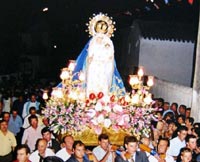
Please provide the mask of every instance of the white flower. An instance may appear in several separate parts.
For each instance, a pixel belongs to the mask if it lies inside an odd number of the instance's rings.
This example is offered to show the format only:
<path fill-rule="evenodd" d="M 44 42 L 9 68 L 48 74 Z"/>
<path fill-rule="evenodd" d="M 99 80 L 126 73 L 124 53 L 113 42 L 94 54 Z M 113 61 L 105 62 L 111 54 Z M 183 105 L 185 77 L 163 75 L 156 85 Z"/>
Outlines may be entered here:
<path fill-rule="evenodd" d="M 111 120 L 109 119 L 105 119 L 104 122 L 104 126 L 107 128 L 109 128 L 111 124 Z"/>
<path fill-rule="evenodd" d="M 95 110 L 98 111 L 102 111 L 103 108 L 101 103 L 99 101 L 95 106 Z"/>
<path fill-rule="evenodd" d="M 88 109 L 87 115 L 91 118 L 92 118 L 96 115 L 96 111 L 94 109 L 90 109 L 89 111 Z"/>
<path fill-rule="evenodd" d="M 103 123 L 104 122 L 104 118 L 103 114 L 100 114 L 97 119 L 98 123 Z"/>
<path fill-rule="evenodd" d="M 91 120 L 91 123 L 95 124 L 93 125 L 98 125 L 98 123 L 97 118 L 95 118 Z"/>
<path fill-rule="evenodd" d="M 104 95 L 106 96 L 103 96 L 102 101 L 105 103 L 109 103 L 110 101 L 110 97 L 108 95 Z"/>
<path fill-rule="evenodd" d="M 113 108 L 113 111 L 116 112 L 122 112 L 123 110 L 121 106 L 116 104 Z"/>
<path fill-rule="evenodd" d="M 109 113 L 110 111 L 111 113 L 111 108 L 108 106 L 104 106 L 104 108 L 103 109 Z"/>

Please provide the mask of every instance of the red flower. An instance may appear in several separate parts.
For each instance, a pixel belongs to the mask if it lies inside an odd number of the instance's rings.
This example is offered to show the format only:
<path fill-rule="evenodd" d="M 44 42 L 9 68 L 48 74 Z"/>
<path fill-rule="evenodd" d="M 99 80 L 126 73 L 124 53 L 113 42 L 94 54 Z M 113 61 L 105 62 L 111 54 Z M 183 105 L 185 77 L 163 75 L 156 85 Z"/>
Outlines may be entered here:
<path fill-rule="evenodd" d="M 92 93 L 89 95 L 89 99 L 94 100 L 96 97 L 94 93 Z"/>
<path fill-rule="evenodd" d="M 124 105 L 125 103 L 125 97 L 123 97 L 119 99 L 120 104 Z"/>
<path fill-rule="evenodd" d="M 110 97 L 110 101 L 113 102 L 115 101 L 115 95 L 113 95 Z"/>
<path fill-rule="evenodd" d="M 103 92 L 99 92 L 97 96 L 99 98 L 97 99 L 101 99 L 104 95 Z"/>

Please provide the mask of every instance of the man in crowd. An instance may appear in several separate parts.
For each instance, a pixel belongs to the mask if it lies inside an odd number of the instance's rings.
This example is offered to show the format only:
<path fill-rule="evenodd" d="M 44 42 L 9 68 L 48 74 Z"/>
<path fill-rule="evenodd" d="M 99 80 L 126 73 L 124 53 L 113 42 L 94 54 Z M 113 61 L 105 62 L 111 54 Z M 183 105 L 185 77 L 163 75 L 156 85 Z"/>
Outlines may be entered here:
<path fill-rule="evenodd" d="M 11 162 L 12 160 L 12 153 L 14 150 L 17 144 L 16 141 L 14 134 L 8 130 L 8 124 L 5 120 L 1 120 L 0 123 L 0 145 L 1 143 L 0 150 L 0 162 Z"/>
<path fill-rule="evenodd" d="M 44 139 L 38 139 L 36 143 L 36 146 L 37 150 L 32 153 L 29 158 L 30 161 L 33 162 L 41 162 L 43 161 L 45 157 L 50 156 L 54 156 L 55 154 L 51 149 L 47 148 L 47 141 Z"/>
<path fill-rule="evenodd" d="M 187 128 L 186 126 L 180 126 L 178 129 L 178 136 L 170 140 L 170 146 L 167 152 L 167 154 L 168 154 L 174 157 L 175 161 L 176 160 L 178 155 L 179 155 L 180 149 L 186 146 L 185 137 L 186 139 L 188 129 Z"/>
<path fill-rule="evenodd" d="M 32 115 L 36 115 L 38 119 L 38 124 L 41 125 L 42 125 L 42 123 L 41 118 L 39 114 L 38 115 L 35 107 L 30 107 L 29 112 L 29 113 L 24 119 L 23 128 L 25 129 L 29 127 L 30 125 L 28 118 Z"/>
<path fill-rule="evenodd" d="M 174 158 L 166 153 L 168 148 L 170 144 L 169 139 L 167 138 L 160 138 L 158 141 L 157 150 L 157 154 L 154 156 L 149 156 L 149 161 L 152 162 L 174 162 Z"/>
<path fill-rule="evenodd" d="M 72 153 L 73 153 L 73 149 L 74 139 L 71 135 L 65 135 L 67 136 L 63 137 L 63 141 L 62 142 L 64 143 L 65 147 L 61 149 L 61 150 L 56 153 L 56 156 L 60 158 L 64 161 L 68 160 L 70 158 Z"/>
<path fill-rule="evenodd" d="M 12 115 L 11 113 L 10 118 L 8 124 L 8 129 L 15 135 L 17 142 L 17 144 L 20 144 L 21 140 L 21 135 L 20 133 L 22 125 L 22 119 L 18 114 L 17 110 L 15 109 L 12 110 Z"/>
<path fill-rule="evenodd" d="M 48 127 L 44 127 L 46 128 L 43 128 L 41 132 L 44 139 L 47 140 L 48 144 L 47 143 L 47 147 L 51 149 L 56 153 L 61 149 L 60 144 L 55 138 L 52 138 L 52 134 Z"/>
<path fill-rule="evenodd" d="M 184 148 L 189 148 L 191 150 L 192 154 L 192 162 L 195 162 L 197 157 L 197 155 L 195 151 L 197 147 L 197 137 L 194 135 L 189 135 L 191 134 L 187 135 L 185 139 L 186 143 L 186 147 Z M 177 161 L 181 161 L 181 155 L 180 152 L 177 158 Z"/>
<path fill-rule="evenodd" d="M 88 162 L 90 161 L 86 158 L 84 157 L 86 156 L 85 151 L 85 145 L 80 141 L 75 141 L 73 145 L 73 154 L 71 156 L 66 162 Z"/>
<path fill-rule="evenodd" d="M 24 104 L 22 116 L 24 119 L 29 113 L 30 106 L 31 107 L 35 107 L 38 112 L 40 107 L 39 108 L 40 104 L 40 103 L 36 101 L 36 95 L 35 94 L 31 94 L 30 101 L 28 101 Z"/>
<path fill-rule="evenodd" d="M 35 148 L 35 146 L 37 139 L 42 138 L 41 131 L 41 127 L 38 126 L 38 120 L 37 116 L 33 115 L 32 114 L 29 118 L 30 127 L 26 129 L 25 129 L 22 139 L 22 144 L 27 144 L 29 147 L 31 151 L 32 152 Z"/>
<path fill-rule="evenodd" d="M 149 162 L 149 161 L 145 152 L 139 151 L 137 151 L 138 145 L 138 141 L 136 137 L 134 136 L 126 136 L 124 139 L 124 141 L 125 151 L 121 152 L 121 154 L 116 156 L 115 161 L 116 162 L 128 162 L 126 161 L 133 162 Z"/>
<path fill-rule="evenodd" d="M 98 138 L 99 146 L 98 146 L 93 149 L 93 153 L 97 159 L 98 161 L 103 162 L 114 162 L 115 154 L 116 153 L 112 151 L 111 146 L 109 143 L 109 138 L 107 134 L 100 134 Z"/>
<path fill-rule="evenodd" d="M 30 154 L 30 150 L 28 146 L 25 144 L 18 146 L 16 152 L 17 150 L 17 160 L 13 161 L 16 162 L 31 162 L 29 159 Z"/>

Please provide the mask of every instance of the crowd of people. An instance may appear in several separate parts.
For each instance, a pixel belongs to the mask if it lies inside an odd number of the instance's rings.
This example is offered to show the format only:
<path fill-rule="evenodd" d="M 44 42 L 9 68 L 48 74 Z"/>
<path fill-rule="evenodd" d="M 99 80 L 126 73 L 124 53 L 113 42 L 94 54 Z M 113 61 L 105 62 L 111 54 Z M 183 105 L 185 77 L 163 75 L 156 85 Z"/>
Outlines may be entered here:
<path fill-rule="evenodd" d="M 67 135 L 60 139 L 49 129 L 49 120 L 42 115 L 41 111 L 45 104 L 42 95 L 41 86 L 35 85 L 25 89 L 16 88 L 13 90 L 1 89 L 0 94 L 0 162 L 65 162 L 87 162 L 91 161 L 96 162 L 155 162 L 171 162 L 175 161 L 180 162 L 191 162 L 200 161 L 200 123 L 195 122 L 193 117 L 190 116 L 191 108 L 188 108 L 184 105 L 178 105 L 176 102 L 171 104 L 165 101 L 161 98 L 156 98 L 154 106 L 159 108 L 156 112 L 157 120 L 153 120 L 151 127 L 152 131 L 150 135 L 142 135 L 140 140 L 131 135 L 124 138 L 124 147 L 117 147 L 111 144 L 109 140 L 109 136 L 106 134 L 99 135 L 98 140 L 99 146 L 94 146 L 89 151 L 81 141 L 74 141 L 73 136 Z"/>

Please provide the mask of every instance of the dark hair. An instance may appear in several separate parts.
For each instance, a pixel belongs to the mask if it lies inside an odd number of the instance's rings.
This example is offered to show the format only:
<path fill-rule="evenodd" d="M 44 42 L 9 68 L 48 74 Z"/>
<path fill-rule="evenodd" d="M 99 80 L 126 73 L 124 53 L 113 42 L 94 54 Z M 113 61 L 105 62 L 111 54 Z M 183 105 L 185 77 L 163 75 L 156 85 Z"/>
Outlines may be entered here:
<path fill-rule="evenodd" d="M 130 142 L 138 142 L 137 138 L 134 136 L 125 136 L 124 139 L 124 145 L 129 143 Z"/>
<path fill-rule="evenodd" d="M 197 141 L 197 147 L 200 147 L 200 138 L 198 138 Z"/>
<path fill-rule="evenodd" d="M 8 114 L 10 117 L 10 113 L 8 112 L 3 112 L 3 118 L 5 114 Z"/>
<path fill-rule="evenodd" d="M 191 152 L 192 155 L 192 153 L 191 149 L 190 149 L 186 147 L 183 148 L 181 148 L 180 151 L 180 155 L 181 155 L 185 152 Z"/>
<path fill-rule="evenodd" d="M 36 115 L 32 115 L 28 117 L 29 124 L 31 124 L 31 119 L 37 119 L 38 121 L 38 117 Z"/>
<path fill-rule="evenodd" d="M 47 156 L 49 157 L 45 157 L 43 161 L 44 162 L 64 162 L 62 159 L 56 156 Z"/>
<path fill-rule="evenodd" d="M 84 146 L 85 147 L 84 143 L 82 141 L 78 140 L 74 142 L 73 145 L 73 149 L 77 148 L 75 147 L 78 146 Z"/>
<path fill-rule="evenodd" d="M 200 136 L 200 128 L 194 128 L 194 131 L 197 135 L 199 139 Z"/>
<path fill-rule="evenodd" d="M 106 140 L 109 139 L 108 135 L 106 134 L 100 134 L 98 137 L 98 141 L 102 141 L 100 140 L 104 139 Z"/>
<path fill-rule="evenodd" d="M 191 108 L 189 106 L 187 109 L 186 107 L 186 112 L 187 110 L 191 111 Z"/>
<path fill-rule="evenodd" d="M 190 122 L 192 126 L 194 122 L 194 118 L 192 117 L 187 117 L 188 118 L 185 118 L 189 120 L 189 124 Z"/>
<path fill-rule="evenodd" d="M 184 122 L 185 120 L 185 116 L 181 114 L 177 116 L 176 120 L 178 121 L 178 118 L 182 118 Z"/>
<path fill-rule="evenodd" d="M 176 108 L 177 109 L 178 108 L 178 104 L 175 102 L 170 105 L 174 105 Z"/>
<path fill-rule="evenodd" d="M 194 128 L 200 128 L 200 123 L 199 122 L 195 122 L 193 125 Z"/>
<path fill-rule="evenodd" d="M 158 143 L 157 146 L 160 142 L 161 141 L 166 141 L 167 143 L 168 148 L 170 146 L 170 142 L 168 138 L 164 137 L 162 137 L 158 139 Z"/>
<path fill-rule="evenodd" d="M 51 133 L 50 129 L 48 128 L 50 127 L 44 127 L 41 131 L 41 133 L 42 135 L 47 132 Z"/>
<path fill-rule="evenodd" d="M 3 119 L 1 121 L 0 119 L 0 124 L 4 122 L 7 123 L 7 121 Z"/>
<path fill-rule="evenodd" d="M 17 145 L 16 151 L 23 149 L 25 149 L 26 154 L 30 154 L 30 149 L 27 144 L 23 144 L 18 146 Z"/>
<path fill-rule="evenodd" d="M 36 112 L 36 107 L 32 106 L 31 108 L 30 106 L 29 113 L 30 114 L 32 110 L 35 110 Z"/>
<path fill-rule="evenodd" d="M 184 131 L 188 131 L 188 128 L 185 126 L 181 125 L 180 127 L 179 125 L 177 132 L 180 132 L 184 130 Z"/>
<path fill-rule="evenodd" d="M 189 142 L 190 139 L 195 138 L 196 140 L 196 136 L 192 134 L 188 134 L 185 139 L 186 143 Z"/>

